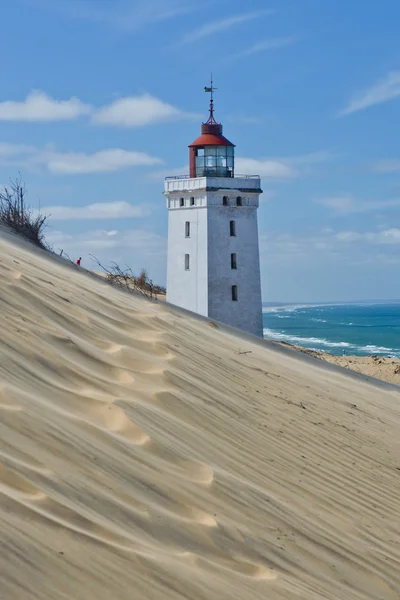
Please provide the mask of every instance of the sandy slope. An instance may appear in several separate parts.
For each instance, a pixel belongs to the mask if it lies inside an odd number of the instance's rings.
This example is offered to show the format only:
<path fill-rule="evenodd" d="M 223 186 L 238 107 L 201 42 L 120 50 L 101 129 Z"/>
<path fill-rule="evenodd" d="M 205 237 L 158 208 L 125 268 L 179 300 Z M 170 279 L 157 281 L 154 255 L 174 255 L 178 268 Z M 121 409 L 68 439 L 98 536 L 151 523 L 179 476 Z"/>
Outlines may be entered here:
<path fill-rule="evenodd" d="M 115 290 L 99 281 L 0 238 L 0 303 L 2 322 L 0 353 L 0 597 L 5 600 L 213 600 L 317 599 L 364 600 L 398 600 L 400 589 L 400 393 L 382 389 L 223 333 L 217 328 Z"/>
<path fill-rule="evenodd" d="M 367 356 L 363 357 L 355 356 L 334 356 L 323 352 L 320 358 L 326 361 L 357 372 L 370 376 L 381 379 L 400 386 L 400 359 L 381 356 Z"/>
<path fill-rule="evenodd" d="M 367 356 L 356 356 L 350 355 L 338 356 L 323 352 L 311 350 L 307 348 L 289 344 L 285 342 L 279 342 L 279 345 L 289 347 L 303 353 L 313 357 L 355 372 L 387 382 L 395 385 L 400 386 L 400 359 L 382 356 L 373 355 Z"/>

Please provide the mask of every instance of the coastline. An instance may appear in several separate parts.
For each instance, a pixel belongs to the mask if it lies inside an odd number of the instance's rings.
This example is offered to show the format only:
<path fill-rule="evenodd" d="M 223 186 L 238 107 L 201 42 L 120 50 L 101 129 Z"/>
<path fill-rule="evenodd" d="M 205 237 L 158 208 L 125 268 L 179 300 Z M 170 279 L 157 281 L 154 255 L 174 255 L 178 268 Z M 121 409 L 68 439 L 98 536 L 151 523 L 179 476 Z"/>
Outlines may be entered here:
<path fill-rule="evenodd" d="M 293 349 L 318 359 L 341 367 L 350 370 L 394 384 L 400 385 L 400 358 L 393 358 L 389 356 L 376 355 L 360 356 L 350 355 L 338 356 L 326 352 L 311 350 L 307 348 L 281 341 L 279 344 Z"/>

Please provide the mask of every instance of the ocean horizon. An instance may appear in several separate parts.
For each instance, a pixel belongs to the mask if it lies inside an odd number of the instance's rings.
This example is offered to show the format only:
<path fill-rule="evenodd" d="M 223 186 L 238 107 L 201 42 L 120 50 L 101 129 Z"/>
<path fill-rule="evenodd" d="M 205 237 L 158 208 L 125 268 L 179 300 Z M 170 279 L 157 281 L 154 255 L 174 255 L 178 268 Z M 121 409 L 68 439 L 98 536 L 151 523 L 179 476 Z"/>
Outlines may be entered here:
<path fill-rule="evenodd" d="M 263 303 L 263 321 L 265 338 L 289 343 L 317 351 L 321 351 L 336 355 L 345 354 L 359 356 L 378 355 L 385 356 L 400 357 L 400 300 L 373 301 L 318 303 Z"/>

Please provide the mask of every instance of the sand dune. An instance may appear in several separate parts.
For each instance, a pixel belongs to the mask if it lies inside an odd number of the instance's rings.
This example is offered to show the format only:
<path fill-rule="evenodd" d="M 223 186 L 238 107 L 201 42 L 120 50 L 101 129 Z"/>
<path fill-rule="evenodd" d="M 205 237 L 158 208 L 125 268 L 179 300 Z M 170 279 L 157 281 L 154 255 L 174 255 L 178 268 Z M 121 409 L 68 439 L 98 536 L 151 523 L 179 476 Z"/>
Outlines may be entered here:
<path fill-rule="evenodd" d="M 314 356 L 320 359 L 347 369 L 389 382 L 400 386 L 400 358 L 394 358 L 387 356 L 379 356 L 375 355 L 365 356 L 353 356 L 349 355 L 341 356 L 336 356 L 323 352 L 315 352 L 302 348 L 301 351 Z"/>
<path fill-rule="evenodd" d="M 0 242 L 0 304 L 2 319 L 0 354 L 0 597 L 5 600 L 229 600 L 285 599 L 398 600 L 400 592 L 400 392 L 376 386 L 298 358 L 252 342 L 139 297 L 130 296 L 74 268 L 68 268 L 3 233 Z"/>

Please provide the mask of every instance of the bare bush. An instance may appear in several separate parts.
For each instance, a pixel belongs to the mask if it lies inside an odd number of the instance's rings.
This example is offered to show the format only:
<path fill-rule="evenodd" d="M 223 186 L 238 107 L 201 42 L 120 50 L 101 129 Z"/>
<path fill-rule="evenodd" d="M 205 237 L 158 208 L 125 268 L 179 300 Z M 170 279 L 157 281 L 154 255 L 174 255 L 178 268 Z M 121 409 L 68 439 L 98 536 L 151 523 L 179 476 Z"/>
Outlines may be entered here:
<path fill-rule="evenodd" d="M 19 177 L 15 181 L 11 181 L 9 187 L 6 186 L 0 193 L 0 221 L 9 227 L 13 230 L 42 248 L 49 249 L 44 238 L 44 232 L 48 215 L 34 212 L 30 207 L 26 205 L 26 188 Z"/>
<path fill-rule="evenodd" d="M 135 276 L 131 268 L 127 267 L 125 269 L 121 269 L 115 262 L 112 262 L 110 267 L 108 268 L 101 264 L 99 260 L 90 254 L 92 260 L 102 269 L 106 276 L 106 278 L 110 283 L 115 284 L 132 292 L 140 294 L 152 299 L 157 299 L 157 294 L 164 294 L 166 290 L 162 287 L 154 284 L 149 278 L 146 270 L 142 269 L 139 276 Z"/>

